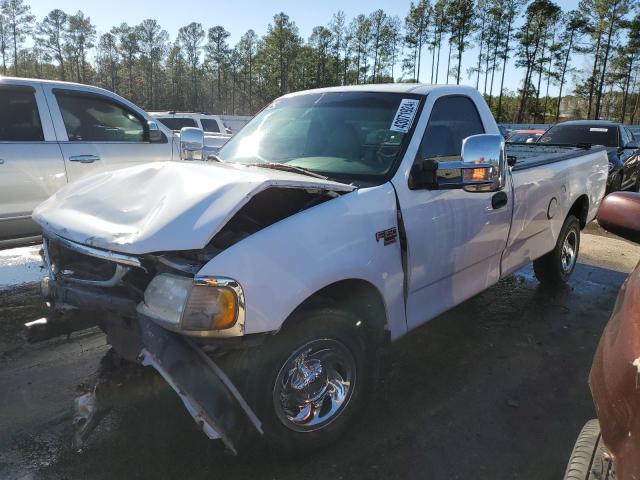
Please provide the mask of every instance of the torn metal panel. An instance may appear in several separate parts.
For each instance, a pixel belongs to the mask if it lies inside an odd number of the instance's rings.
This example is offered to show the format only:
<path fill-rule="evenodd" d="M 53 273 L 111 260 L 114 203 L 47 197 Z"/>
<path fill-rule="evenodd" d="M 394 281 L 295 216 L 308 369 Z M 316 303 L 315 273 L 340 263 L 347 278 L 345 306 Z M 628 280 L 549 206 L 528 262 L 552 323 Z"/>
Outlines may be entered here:
<path fill-rule="evenodd" d="M 178 394 L 189 412 L 209 438 L 221 438 L 231 452 L 237 453 L 236 448 L 244 436 L 254 430 L 262 433 L 260 422 L 230 381 L 211 359 L 202 354 L 199 349 L 179 335 L 163 329 L 150 320 L 141 318 L 140 325 L 144 347 L 141 356 L 142 362 L 155 368 Z"/>
<path fill-rule="evenodd" d="M 306 189 L 340 192 L 354 191 L 354 186 L 292 173 L 237 165 L 172 162 L 158 162 L 105 173 L 79 180 L 62 189 L 34 210 L 33 218 L 46 231 L 81 244 L 133 255 L 161 251 L 193 250 L 203 248 L 234 214 L 256 194 L 270 187 Z"/>
<path fill-rule="evenodd" d="M 617 477 L 622 480 L 640 478 L 640 313 L 640 263 L 626 280 L 621 289 L 611 318 L 604 331 L 594 358 L 589 382 L 600 423 L 603 440 L 614 461 Z"/>

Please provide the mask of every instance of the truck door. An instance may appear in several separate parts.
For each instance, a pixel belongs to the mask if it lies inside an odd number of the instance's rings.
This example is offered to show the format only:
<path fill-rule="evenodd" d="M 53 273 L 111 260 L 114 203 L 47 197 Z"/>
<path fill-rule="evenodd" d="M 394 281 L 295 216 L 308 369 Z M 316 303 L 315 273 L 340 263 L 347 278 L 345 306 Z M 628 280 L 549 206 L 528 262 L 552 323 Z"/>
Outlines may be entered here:
<path fill-rule="evenodd" d="M 146 118 L 116 98 L 89 91 L 74 88 L 70 89 L 50 88 L 48 94 L 49 103 L 56 106 L 51 110 L 57 135 L 67 168 L 69 181 L 73 181 L 85 175 L 155 161 L 167 161 L 172 159 L 172 145 L 164 134 L 161 142 L 150 142 Z"/>
<path fill-rule="evenodd" d="M 40 229 L 31 219 L 31 213 L 35 207 L 65 185 L 67 180 L 64 163 L 55 135 L 46 102 L 40 85 L 16 82 L 1 82 L 0 87 L 0 246 L 8 246 L 18 239 L 27 240 L 40 234 Z"/>
<path fill-rule="evenodd" d="M 395 185 L 397 192 L 407 239 L 407 280 L 406 284 L 408 328 L 413 328 L 497 282 L 500 275 L 500 257 L 506 245 L 511 219 L 512 206 L 510 183 L 500 195 L 507 194 L 507 202 L 493 208 L 492 200 L 496 192 L 468 192 L 462 189 L 434 190 L 410 190 L 406 183 Z M 443 96 L 434 101 L 428 97 L 424 110 L 429 117 L 417 156 L 439 160 L 460 160 L 463 139 L 472 135 L 486 133 L 481 117 L 473 101 L 465 95 Z M 483 115 L 490 115 L 485 103 Z"/>

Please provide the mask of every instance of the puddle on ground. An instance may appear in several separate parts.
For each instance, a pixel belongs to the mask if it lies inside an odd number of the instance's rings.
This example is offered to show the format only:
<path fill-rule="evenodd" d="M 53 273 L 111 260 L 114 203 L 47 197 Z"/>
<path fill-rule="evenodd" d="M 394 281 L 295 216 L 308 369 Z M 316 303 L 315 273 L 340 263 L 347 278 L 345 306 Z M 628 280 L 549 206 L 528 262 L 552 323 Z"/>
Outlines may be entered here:
<path fill-rule="evenodd" d="M 4 289 L 10 287 L 26 283 L 37 282 L 42 278 L 43 274 L 42 268 L 43 264 L 39 252 L 41 247 L 39 245 L 5 250 L 0 250 L 0 289 Z"/>

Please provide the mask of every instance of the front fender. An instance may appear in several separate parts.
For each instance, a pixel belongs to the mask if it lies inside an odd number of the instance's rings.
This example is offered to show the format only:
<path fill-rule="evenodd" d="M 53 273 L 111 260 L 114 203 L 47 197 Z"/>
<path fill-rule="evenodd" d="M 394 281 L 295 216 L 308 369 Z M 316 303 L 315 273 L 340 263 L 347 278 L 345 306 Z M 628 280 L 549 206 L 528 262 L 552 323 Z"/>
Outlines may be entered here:
<path fill-rule="evenodd" d="M 239 282 L 243 289 L 245 298 L 245 334 L 277 331 L 296 308 L 314 293 L 328 285 L 347 279 L 360 279 L 368 281 L 378 289 L 385 303 L 387 323 L 392 339 L 406 332 L 403 288 L 404 284 L 400 244 L 397 232 L 397 207 L 394 189 L 389 182 L 380 186 L 356 190 L 289 217 L 256 233 L 227 249 L 208 262 L 197 274 L 229 277 Z M 395 229 L 389 232 L 385 240 L 382 232 Z"/>

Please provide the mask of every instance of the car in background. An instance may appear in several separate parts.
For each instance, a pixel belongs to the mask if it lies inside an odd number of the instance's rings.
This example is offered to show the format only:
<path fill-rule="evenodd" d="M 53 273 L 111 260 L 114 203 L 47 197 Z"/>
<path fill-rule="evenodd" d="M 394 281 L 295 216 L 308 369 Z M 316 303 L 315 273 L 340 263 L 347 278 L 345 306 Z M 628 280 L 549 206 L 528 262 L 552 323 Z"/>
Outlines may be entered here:
<path fill-rule="evenodd" d="M 175 132 L 179 132 L 183 127 L 193 127 L 202 129 L 206 134 L 226 134 L 231 135 L 232 131 L 226 126 L 220 116 L 211 114 L 204 112 L 199 113 L 193 112 L 185 112 L 169 111 L 167 112 L 148 112 L 152 117 Z"/>
<path fill-rule="evenodd" d="M 208 152 L 215 155 L 232 136 L 232 132 L 224 123 L 220 116 L 207 113 L 183 112 L 170 111 L 168 112 L 150 112 L 149 114 L 162 124 L 173 131 L 175 135 L 179 135 L 183 128 L 196 128 L 204 131 L 204 142 Z"/>
<path fill-rule="evenodd" d="M 640 478 L 640 263 L 621 286 L 614 309 L 601 337 L 593 362 L 589 380 L 589 384 L 599 420 L 590 420 L 583 428 L 574 447 L 565 475 L 565 480 L 631 480 Z M 618 192 L 607 196 L 600 205 L 597 217 L 599 224 L 608 231 L 636 243 L 640 243 L 640 193 Z"/>
<path fill-rule="evenodd" d="M 0 77 L 0 249 L 41 242 L 41 228 L 30 219 L 33 209 L 65 185 L 89 175 L 145 163 L 178 160 L 180 156 L 180 139 L 137 106 L 116 94 L 100 88 L 74 83 L 49 81 L 37 79 Z"/>
<path fill-rule="evenodd" d="M 546 131 L 542 129 L 523 129 L 521 130 L 513 130 L 510 134 L 506 139 L 507 142 L 512 143 L 535 143 Z"/>
<path fill-rule="evenodd" d="M 607 192 L 626 190 L 640 191 L 640 151 L 638 141 L 627 127 L 621 124 L 609 121 L 591 120 L 581 120 L 563 122 L 552 127 L 548 130 L 538 139 L 538 143 L 554 145 L 602 145 L 607 147 L 609 162 L 609 176 L 607 184 Z"/>

